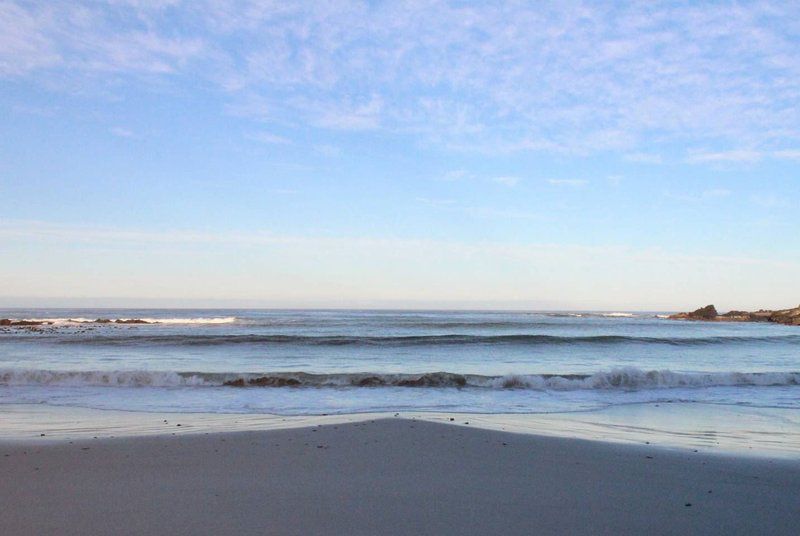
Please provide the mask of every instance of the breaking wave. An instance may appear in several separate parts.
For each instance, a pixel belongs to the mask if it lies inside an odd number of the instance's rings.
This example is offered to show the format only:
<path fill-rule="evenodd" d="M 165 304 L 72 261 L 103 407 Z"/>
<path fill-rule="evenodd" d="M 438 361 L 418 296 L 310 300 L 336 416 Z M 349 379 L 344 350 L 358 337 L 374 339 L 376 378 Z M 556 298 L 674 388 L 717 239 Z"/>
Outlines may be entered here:
<path fill-rule="evenodd" d="M 635 368 L 621 368 L 589 374 L 554 374 L 493 376 L 444 372 L 435 372 L 419 374 L 350 373 L 319 374 L 303 372 L 248 373 L 215 373 L 160 371 L 61 371 L 16 369 L 0 370 L 0 386 L 28 386 L 33 385 L 129 387 L 270 387 L 319 388 L 378 388 L 382 387 L 507 389 L 550 390 L 629 390 L 752 386 L 800 386 L 800 372 L 730 372 L 682 373 L 665 370 L 642 370 Z"/>
<path fill-rule="evenodd" d="M 49 325 L 70 325 L 93 324 L 176 324 L 181 325 L 204 324 L 225 324 L 237 322 L 237 317 L 231 316 L 227 317 L 208 317 L 186 318 L 98 318 L 73 317 L 51 318 L 17 318 L 7 319 L 14 323 L 23 323 Z"/>

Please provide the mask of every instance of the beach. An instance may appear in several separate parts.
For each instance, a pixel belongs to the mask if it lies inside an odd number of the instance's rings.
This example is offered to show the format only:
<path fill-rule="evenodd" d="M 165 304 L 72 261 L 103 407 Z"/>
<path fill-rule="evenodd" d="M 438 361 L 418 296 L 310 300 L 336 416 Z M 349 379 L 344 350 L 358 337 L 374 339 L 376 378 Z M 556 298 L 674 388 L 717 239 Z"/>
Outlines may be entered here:
<path fill-rule="evenodd" d="M 398 418 L 270 430 L 92 438 L 85 434 L 73 440 L 38 438 L 0 442 L 0 501 L 3 505 L 4 534 L 626 534 L 795 534 L 800 518 L 800 460 L 724 455 L 646 445 L 623 444 L 513 433 Z"/>

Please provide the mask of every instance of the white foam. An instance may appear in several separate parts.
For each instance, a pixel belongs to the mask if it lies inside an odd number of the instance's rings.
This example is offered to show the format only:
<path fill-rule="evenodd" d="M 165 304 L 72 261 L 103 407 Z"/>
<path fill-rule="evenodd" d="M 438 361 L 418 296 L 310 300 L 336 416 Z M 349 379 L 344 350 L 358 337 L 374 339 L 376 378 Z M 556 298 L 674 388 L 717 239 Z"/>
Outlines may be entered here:
<path fill-rule="evenodd" d="M 495 388 L 521 388 L 541 390 L 611 390 L 616 389 L 631 390 L 681 388 L 727 387 L 746 386 L 789 386 L 800 385 L 800 372 L 730 372 L 684 373 L 667 370 L 654 370 L 646 371 L 631 367 L 600 372 L 584 377 L 579 376 L 513 375 L 491 378 L 486 385 Z"/>
<path fill-rule="evenodd" d="M 168 324 L 227 324 L 236 322 L 237 318 L 233 316 L 228 317 L 210 317 L 206 318 L 202 317 L 198 318 L 143 318 L 139 319 L 149 323 Z M 130 320 L 128 319 L 119 319 L 122 320 Z"/>
<path fill-rule="evenodd" d="M 106 319 L 110 323 L 121 322 L 128 322 L 134 320 L 139 320 L 148 324 L 225 324 L 237 322 L 237 317 L 233 316 L 228 317 L 209 317 L 187 318 L 160 318 L 138 317 L 104 318 L 104 324 Z M 34 318 L 12 319 L 14 321 L 37 322 L 54 325 L 72 325 L 76 324 L 97 323 L 98 318 L 72 317 L 61 317 L 59 318 Z"/>
<path fill-rule="evenodd" d="M 207 382 L 202 376 L 193 374 L 181 374 L 171 371 L 63 371 L 11 369 L 0 371 L 0 385 L 16 386 L 21 385 L 50 385 L 79 387 L 84 386 L 135 387 L 149 386 L 154 387 L 193 386 L 214 385 Z"/>

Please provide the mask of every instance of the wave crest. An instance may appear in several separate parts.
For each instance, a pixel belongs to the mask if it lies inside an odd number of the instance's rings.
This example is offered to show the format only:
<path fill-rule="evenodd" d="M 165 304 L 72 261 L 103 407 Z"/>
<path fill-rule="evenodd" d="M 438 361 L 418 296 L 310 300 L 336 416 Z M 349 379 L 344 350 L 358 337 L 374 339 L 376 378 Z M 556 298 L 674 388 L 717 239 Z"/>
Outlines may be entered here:
<path fill-rule="evenodd" d="M 621 368 L 589 374 L 553 374 L 492 376 L 446 372 L 435 372 L 418 374 L 356 373 L 320 374 L 304 372 L 248 373 L 216 373 L 161 371 L 63 371 L 12 369 L 0 371 L 0 386 L 25 386 L 48 385 L 80 387 L 85 386 L 124 387 L 240 387 L 374 388 L 383 387 L 512 389 L 549 390 L 639 390 L 650 389 L 758 386 L 800 386 L 800 372 L 729 372 L 683 373 L 666 370 L 642 370 L 635 368 Z"/>

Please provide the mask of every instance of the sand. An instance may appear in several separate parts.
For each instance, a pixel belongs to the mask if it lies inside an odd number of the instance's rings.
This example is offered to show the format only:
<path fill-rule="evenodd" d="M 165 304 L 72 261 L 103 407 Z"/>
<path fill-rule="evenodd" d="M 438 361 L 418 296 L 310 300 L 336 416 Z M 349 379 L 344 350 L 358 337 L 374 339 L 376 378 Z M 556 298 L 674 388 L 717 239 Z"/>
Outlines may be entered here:
<path fill-rule="evenodd" d="M 614 534 L 796 534 L 800 523 L 800 460 L 735 457 L 660 448 L 510 433 L 397 418 L 294 429 L 60 441 L 32 440 L 0 443 L 0 503 L 2 511 L 2 535 L 82 534 Z"/>

